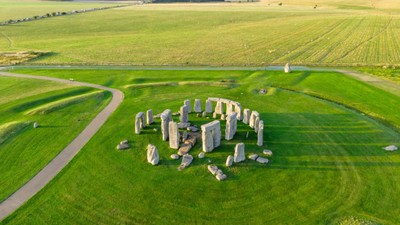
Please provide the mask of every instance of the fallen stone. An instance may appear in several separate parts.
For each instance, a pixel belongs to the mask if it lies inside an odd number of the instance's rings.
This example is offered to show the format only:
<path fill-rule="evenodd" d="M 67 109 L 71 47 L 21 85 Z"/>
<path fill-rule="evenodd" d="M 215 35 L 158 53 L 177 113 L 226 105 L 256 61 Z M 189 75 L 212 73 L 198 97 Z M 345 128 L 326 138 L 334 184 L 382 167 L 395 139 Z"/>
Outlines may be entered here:
<path fill-rule="evenodd" d="M 265 149 L 264 148 L 263 153 L 264 155 L 271 156 L 273 155 L 273 152 L 271 150 Z"/>
<path fill-rule="evenodd" d="M 187 131 L 184 131 L 182 135 L 182 142 L 185 142 L 187 140 L 188 136 L 188 135 Z"/>
<path fill-rule="evenodd" d="M 177 154 L 171 154 L 170 158 L 171 156 L 171 160 L 172 159 L 176 160 L 179 159 L 180 156 Z"/>
<path fill-rule="evenodd" d="M 40 125 L 36 122 L 33 123 L 33 128 L 38 128 L 39 126 Z"/>
<path fill-rule="evenodd" d="M 129 148 L 129 144 L 127 143 L 119 143 L 116 148 L 119 150 L 123 150 Z"/>
<path fill-rule="evenodd" d="M 159 162 L 159 158 L 158 149 L 156 148 L 157 147 L 151 144 L 148 144 L 147 149 L 147 160 L 150 164 L 155 165 L 157 165 Z"/>
<path fill-rule="evenodd" d="M 188 154 L 188 153 L 191 149 L 193 147 L 192 144 L 185 143 L 183 144 L 182 144 L 178 151 L 178 155 L 183 156 L 183 155 Z"/>
<path fill-rule="evenodd" d="M 257 156 L 256 161 L 260 163 L 267 164 L 269 161 L 267 158 L 259 157 L 258 158 Z"/>
<path fill-rule="evenodd" d="M 183 155 L 181 164 L 178 168 L 179 172 L 180 171 L 189 166 L 193 160 L 193 156 L 192 156 L 188 154 L 184 155 Z"/>
<path fill-rule="evenodd" d="M 189 126 L 187 129 L 188 131 L 195 132 L 199 131 L 199 129 L 197 127 L 193 126 Z"/>
<path fill-rule="evenodd" d="M 223 174 L 218 174 L 216 175 L 216 179 L 219 181 L 225 180 L 227 177 L 226 175 L 222 173 Z"/>
<path fill-rule="evenodd" d="M 252 160 L 256 160 L 259 156 L 256 154 L 253 153 L 249 155 L 248 158 Z"/>
<path fill-rule="evenodd" d="M 205 157 L 205 153 L 204 152 L 200 152 L 198 155 L 198 158 L 201 159 Z"/>
<path fill-rule="evenodd" d="M 218 167 L 217 166 L 209 165 L 208 166 L 208 170 L 210 171 L 212 175 L 216 175 L 217 171 L 218 171 Z"/>
<path fill-rule="evenodd" d="M 227 158 L 226 162 L 226 166 L 228 167 L 232 166 L 234 159 L 235 158 L 231 155 L 230 154 Z"/>
<path fill-rule="evenodd" d="M 181 114 L 179 112 L 175 112 L 171 114 L 174 116 L 179 116 Z"/>
<path fill-rule="evenodd" d="M 394 151 L 398 150 L 398 147 L 394 145 L 389 145 L 391 146 L 384 147 L 384 150 L 389 151 Z"/>
<path fill-rule="evenodd" d="M 263 95 L 266 94 L 267 90 L 266 92 L 266 89 L 261 89 L 259 92 L 259 94 Z"/>
<path fill-rule="evenodd" d="M 184 128 L 188 128 L 190 125 L 190 123 L 189 122 L 185 123 L 182 122 L 178 123 L 178 128 L 180 129 Z"/>

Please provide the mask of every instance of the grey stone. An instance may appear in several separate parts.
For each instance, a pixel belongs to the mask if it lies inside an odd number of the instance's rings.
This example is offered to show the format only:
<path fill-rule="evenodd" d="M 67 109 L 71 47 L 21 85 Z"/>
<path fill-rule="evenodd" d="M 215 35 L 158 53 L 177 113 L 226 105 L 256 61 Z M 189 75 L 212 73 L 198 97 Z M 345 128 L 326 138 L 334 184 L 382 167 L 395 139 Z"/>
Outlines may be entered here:
<path fill-rule="evenodd" d="M 205 111 L 202 113 L 202 117 L 206 117 L 207 115 L 206 111 Z"/>
<path fill-rule="evenodd" d="M 184 106 L 187 106 L 187 112 L 190 113 L 191 113 L 191 104 L 189 99 L 186 99 L 184 102 Z"/>
<path fill-rule="evenodd" d="M 213 149 L 219 146 L 220 146 L 221 140 L 221 133 L 220 122 L 218 120 L 205 124 L 201 126 L 202 134 L 202 148 L 204 152 L 209 152 L 213 151 Z"/>
<path fill-rule="evenodd" d="M 258 94 L 265 95 L 267 91 L 265 90 L 267 89 L 262 89 L 258 92 L 260 93 Z"/>
<path fill-rule="evenodd" d="M 241 104 L 237 102 L 235 102 L 235 111 L 237 114 L 237 119 L 240 121 L 243 119 L 242 108 Z"/>
<path fill-rule="evenodd" d="M 398 147 L 394 145 L 392 145 L 385 147 L 384 150 L 389 151 L 394 151 L 398 150 Z"/>
<path fill-rule="evenodd" d="M 188 135 L 187 131 L 184 131 L 182 135 L 182 142 L 186 141 L 188 137 Z"/>
<path fill-rule="evenodd" d="M 229 101 L 226 105 L 226 114 L 228 114 L 228 115 L 232 113 L 233 111 L 233 103 Z"/>
<path fill-rule="evenodd" d="M 170 121 L 169 124 L 169 144 L 170 148 L 174 149 L 178 149 L 179 148 L 179 144 L 180 134 L 178 128 L 178 126 L 176 122 Z"/>
<path fill-rule="evenodd" d="M 118 144 L 117 147 L 118 150 L 123 150 L 129 148 L 129 144 L 127 143 L 122 143 L 122 142 Z"/>
<path fill-rule="evenodd" d="M 179 155 L 177 154 L 171 154 L 170 158 L 175 160 L 179 159 Z"/>
<path fill-rule="evenodd" d="M 38 128 L 39 126 L 40 125 L 36 122 L 33 123 L 33 128 Z"/>
<path fill-rule="evenodd" d="M 259 156 L 256 154 L 253 153 L 249 155 L 248 158 L 252 160 L 256 160 Z"/>
<path fill-rule="evenodd" d="M 259 121 L 259 113 L 256 111 L 252 111 L 250 116 L 249 125 L 251 128 L 255 128 L 256 127 L 256 123 L 257 117 Z"/>
<path fill-rule="evenodd" d="M 169 136 L 169 122 L 173 120 L 172 119 L 171 110 L 170 109 L 166 109 L 160 116 L 161 120 L 161 124 L 162 138 L 164 141 L 167 141 Z"/>
<path fill-rule="evenodd" d="M 257 145 L 259 146 L 263 146 L 263 140 L 264 124 L 262 120 L 260 122 L 259 120 L 257 135 Z"/>
<path fill-rule="evenodd" d="M 217 101 L 216 108 L 215 109 L 215 113 L 219 114 L 223 114 L 223 103 L 221 101 Z"/>
<path fill-rule="evenodd" d="M 147 109 L 146 116 L 147 121 L 146 121 L 148 125 L 152 124 L 154 121 L 154 119 L 152 109 L 149 109 L 148 111 Z"/>
<path fill-rule="evenodd" d="M 188 112 L 189 114 L 188 106 L 185 106 L 185 105 L 181 107 L 180 110 L 180 122 L 183 123 L 188 123 Z"/>
<path fill-rule="evenodd" d="M 257 134 L 258 133 L 260 118 L 258 117 L 255 118 L 254 126 L 254 130 Z"/>
<path fill-rule="evenodd" d="M 247 108 L 243 110 L 243 123 L 248 124 L 249 124 L 250 118 L 250 109 L 247 109 Z"/>
<path fill-rule="evenodd" d="M 287 73 L 291 73 L 292 70 L 290 65 L 288 64 L 290 63 L 286 63 L 285 67 L 284 68 L 284 72 Z"/>
<path fill-rule="evenodd" d="M 237 130 L 237 113 L 235 112 L 233 112 L 227 116 L 226 120 L 225 135 L 225 139 L 228 140 L 232 140 Z"/>
<path fill-rule="evenodd" d="M 205 153 L 204 152 L 200 152 L 198 155 L 198 159 L 199 158 L 201 159 L 205 157 Z"/>
<path fill-rule="evenodd" d="M 245 160 L 245 147 L 244 143 L 238 143 L 238 145 L 237 143 L 235 147 L 234 158 L 234 162 L 236 163 L 241 162 Z"/>
<path fill-rule="evenodd" d="M 218 174 L 217 173 L 216 178 L 218 181 L 222 181 L 226 179 L 228 177 L 226 175 L 222 173 L 223 174 Z"/>
<path fill-rule="evenodd" d="M 206 103 L 205 112 L 208 113 L 212 113 L 213 112 L 212 107 L 212 101 L 208 99 L 207 98 Z"/>
<path fill-rule="evenodd" d="M 178 124 L 178 128 L 181 129 L 187 128 L 192 124 L 189 122 L 185 123 L 181 122 L 179 123 Z"/>
<path fill-rule="evenodd" d="M 136 134 L 140 134 L 141 130 L 141 129 L 145 127 L 145 123 L 144 114 L 143 112 L 140 112 L 136 114 L 135 121 L 135 132 Z"/>
<path fill-rule="evenodd" d="M 217 114 L 218 113 L 214 112 L 212 117 L 215 119 L 217 118 Z"/>
<path fill-rule="evenodd" d="M 271 150 L 265 149 L 264 148 L 263 153 L 264 155 L 271 156 L 273 155 L 273 152 Z"/>
<path fill-rule="evenodd" d="M 258 158 L 257 156 L 256 161 L 263 164 L 267 164 L 269 161 L 267 158 L 259 157 Z"/>
<path fill-rule="evenodd" d="M 159 158 L 158 149 L 156 148 L 157 147 L 151 144 L 148 144 L 147 149 L 147 159 L 148 163 L 152 164 L 153 165 L 157 165 L 159 162 Z"/>
<path fill-rule="evenodd" d="M 230 154 L 227 158 L 226 162 L 226 166 L 228 167 L 232 166 L 234 159 L 235 158 L 231 155 Z"/>
<path fill-rule="evenodd" d="M 194 112 L 196 113 L 200 113 L 202 112 L 201 101 L 200 99 L 195 99 L 194 106 Z"/>
<path fill-rule="evenodd" d="M 180 171 L 187 167 L 191 164 L 193 160 L 193 156 L 189 155 L 190 154 L 186 154 L 184 155 L 183 155 L 181 164 L 180 165 L 178 168 L 179 172 Z"/>
<path fill-rule="evenodd" d="M 192 132 L 197 132 L 199 129 L 197 127 L 193 126 L 190 126 L 186 129 Z"/>
<path fill-rule="evenodd" d="M 212 175 L 216 175 L 217 171 L 218 171 L 218 167 L 217 166 L 209 165 L 207 166 L 209 167 L 207 167 L 209 171 Z"/>

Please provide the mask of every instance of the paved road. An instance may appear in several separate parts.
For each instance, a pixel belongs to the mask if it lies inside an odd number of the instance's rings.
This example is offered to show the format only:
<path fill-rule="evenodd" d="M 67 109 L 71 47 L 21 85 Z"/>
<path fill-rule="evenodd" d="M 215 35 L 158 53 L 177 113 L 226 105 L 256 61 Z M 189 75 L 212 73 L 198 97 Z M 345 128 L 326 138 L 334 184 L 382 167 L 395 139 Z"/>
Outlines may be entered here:
<path fill-rule="evenodd" d="M 0 76 L 16 77 L 20 78 L 33 79 L 52 81 L 76 85 L 77 86 L 84 86 L 109 91 L 111 92 L 113 96 L 111 101 L 90 123 L 69 145 L 65 148 L 46 166 L 28 182 L 0 204 L 0 221 L 15 211 L 43 188 L 67 165 L 82 148 L 94 135 L 101 127 L 115 110 L 116 110 L 123 100 L 124 96 L 122 92 L 118 90 L 94 84 L 66 80 L 57 78 L 47 77 L 16 74 L 4 72 L 0 72 Z"/>

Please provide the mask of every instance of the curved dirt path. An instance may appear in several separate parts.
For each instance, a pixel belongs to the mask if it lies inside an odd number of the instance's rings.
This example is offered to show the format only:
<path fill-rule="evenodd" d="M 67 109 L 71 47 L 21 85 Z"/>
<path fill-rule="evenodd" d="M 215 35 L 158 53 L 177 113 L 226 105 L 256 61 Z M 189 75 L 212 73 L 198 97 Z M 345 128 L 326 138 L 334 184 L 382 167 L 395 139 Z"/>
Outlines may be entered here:
<path fill-rule="evenodd" d="M 103 90 L 110 91 L 113 97 L 111 101 L 89 124 L 79 135 L 39 172 L 25 184 L 0 204 L 0 221 L 15 211 L 43 188 L 65 167 L 102 126 L 110 116 L 118 107 L 124 99 L 124 94 L 119 90 L 106 87 L 99 85 L 82 82 L 71 81 L 57 78 L 47 77 L 16 74 L 4 72 L 0 72 L 0 76 L 16 77 L 20 78 L 44 80 L 65 83 L 80 86 L 90 87 Z"/>

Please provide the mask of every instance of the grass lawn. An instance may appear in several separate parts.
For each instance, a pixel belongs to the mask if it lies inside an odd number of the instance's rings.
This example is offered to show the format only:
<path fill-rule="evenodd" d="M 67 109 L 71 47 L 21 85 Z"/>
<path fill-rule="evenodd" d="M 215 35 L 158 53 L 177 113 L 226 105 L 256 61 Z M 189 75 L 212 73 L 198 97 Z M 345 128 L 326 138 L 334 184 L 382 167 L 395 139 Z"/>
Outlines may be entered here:
<path fill-rule="evenodd" d="M 67 78 L 72 77 L 76 80 L 96 83 L 120 89 L 125 92 L 125 99 L 120 107 L 70 164 L 42 191 L 15 213 L 5 220 L 2 224 L 48 224 L 61 223 L 86 224 L 90 223 L 103 224 L 131 223 L 150 224 L 331 224 L 357 222 L 400 224 L 398 204 L 400 155 L 396 152 L 385 152 L 382 147 L 391 144 L 400 145 L 399 132 L 358 112 L 342 106 L 348 105 L 367 114 L 381 115 L 385 107 L 395 107 L 400 98 L 337 73 L 327 72 L 309 72 L 306 77 L 301 73 L 285 74 L 275 71 L 169 71 L 20 70 L 16 72 Z M 180 172 L 176 169 L 180 162 L 168 158 L 173 152 L 161 139 L 159 118 L 140 135 L 134 135 L 134 117 L 137 112 L 152 108 L 156 114 L 167 108 L 177 111 L 185 99 L 199 98 L 204 101 L 209 96 L 223 97 L 238 101 L 245 107 L 259 111 L 265 124 L 265 145 L 275 152 L 270 164 L 266 166 L 248 160 L 229 168 L 224 167 L 225 158 L 232 153 L 235 143 L 246 142 L 246 153 L 260 153 L 265 148 L 256 146 L 256 134 L 240 122 L 234 141 L 223 141 L 222 146 L 207 154 L 205 159 L 198 159 L 197 154 L 202 150 L 199 143 L 191 152 L 195 157 L 192 165 Z M 146 162 L 146 146 L 150 142 L 158 147 L 161 159 L 160 165 L 154 167 Z M 205 169 L 209 159 L 229 176 L 225 182 L 219 182 Z M 126 138 L 131 141 L 131 149 L 124 151 L 115 150 L 115 144 Z M 212 120 L 192 115 L 189 120 L 199 125 Z M 394 115 L 386 117 L 393 126 L 400 124 L 399 118 Z M 228 83 L 224 86 L 201 85 L 200 81 Z M 352 103 L 366 101 L 365 106 L 358 108 Z M 257 94 L 260 87 L 268 90 L 266 95 Z M 380 95 L 380 102 L 373 97 L 367 102 L 366 96 Z M 176 86 L 167 86 L 164 82 L 176 82 Z M 329 101 L 314 97 L 315 92 Z M 338 84 L 334 88 L 326 84 Z M 250 134 L 246 140 L 248 130 Z"/>
<path fill-rule="evenodd" d="M 0 171 L 1 176 L 0 183 L 0 201 L 2 201 L 24 184 L 39 171 L 63 149 L 100 111 L 110 99 L 110 94 L 99 92 L 89 95 L 94 90 L 89 88 L 75 87 L 54 82 L 33 80 L 17 78 L 0 77 L 0 160 L 1 158 Z M 40 127 L 35 130 L 31 125 L 36 121 L 39 123 Z M 84 99 L 76 99 L 83 95 Z"/>
<path fill-rule="evenodd" d="M 51 54 L 29 62 L 36 64 L 92 64 L 169 65 L 264 65 L 289 63 L 304 65 L 350 66 L 369 65 L 398 65 L 400 60 L 400 46 L 398 4 L 392 3 L 393 7 L 373 7 L 367 3 L 358 7 L 344 5 L 337 1 L 324 1 L 319 8 L 313 9 L 311 2 L 293 6 L 293 1 L 279 7 L 273 1 L 269 7 L 267 2 L 251 4 L 173 4 L 169 5 L 157 4 L 141 5 L 75 15 L 58 17 L 43 20 L 0 27 L 0 50 L 12 52 L 29 50 L 49 52 Z M 57 4 L 74 6 L 79 3 L 45 3 L 40 4 Z M 12 10 L 15 5 L 5 5 L 4 10 Z"/>

